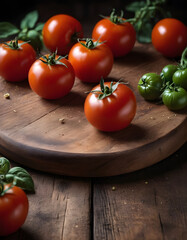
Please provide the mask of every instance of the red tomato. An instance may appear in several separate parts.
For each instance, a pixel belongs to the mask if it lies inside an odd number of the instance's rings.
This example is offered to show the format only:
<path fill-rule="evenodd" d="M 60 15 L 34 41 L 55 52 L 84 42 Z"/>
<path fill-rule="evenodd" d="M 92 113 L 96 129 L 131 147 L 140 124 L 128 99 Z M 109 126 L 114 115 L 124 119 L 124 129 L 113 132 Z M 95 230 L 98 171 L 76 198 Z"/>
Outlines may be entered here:
<path fill-rule="evenodd" d="M 17 41 L 8 41 L 7 44 L 10 44 L 10 46 L 5 45 L 4 43 L 0 44 L 0 76 L 2 76 L 5 80 L 13 82 L 22 81 L 28 78 L 28 72 L 32 64 L 36 59 L 36 53 L 35 51 L 30 44 L 24 42 L 20 40 Z M 15 48 L 11 47 L 11 45 L 15 45 Z"/>
<path fill-rule="evenodd" d="M 41 97 L 47 99 L 57 99 L 62 97 L 68 94 L 72 88 L 74 84 L 75 76 L 74 70 L 72 66 L 69 61 L 64 58 L 63 58 L 59 60 L 57 59 L 61 57 L 60 56 L 52 54 L 52 55 L 46 55 L 35 61 L 31 67 L 29 71 L 29 73 L 28 78 L 31 89 L 35 92 Z M 46 59 L 47 59 L 52 62 L 48 64 Z M 53 60 L 50 60 L 52 56 Z M 63 65 L 59 64 L 63 62 Z"/>
<path fill-rule="evenodd" d="M 118 57 L 123 56 L 127 54 L 131 51 L 134 46 L 136 39 L 136 33 L 134 27 L 129 23 L 128 22 L 124 23 L 117 23 L 113 22 L 110 18 L 105 18 L 101 20 L 95 25 L 95 26 L 92 33 L 92 38 L 98 40 L 96 39 L 100 39 L 100 41 L 106 41 L 105 43 L 109 46 L 113 53 L 114 57 Z M 124 20 L 126 19 L 122 18 L 120 19 Z"/>
<path fill-rule="evenodd" d="M 45 45 L 51 52 L 55 52 L 57 50 L 57 54 L 63 55 L 67 54 L 73 45 L 77 42 L 77 38 L 82 38 L 83 36 L 83 31 L 82 26 L 79 21 L 71 16 L 63 14 L 59 14 L 52 17 L 44 24 L 43 30 L 42 35 L 43 33 L 43 40 Z"/>
<path fill-rule="evenodd" d="M 25 221 L 28 214 L 28 212 L 29 204 L 28 199 L 24 191 L 18 187 L 14 186 L 14 187 L 8 190 L 4 195 L 0 195 L 0 236 L 5 236 L 15 232 L 22 226 Z M 5 190 L 11 185 L 7 184 L 4 189 Z"/>
<path fill-rule="evenodd" d="M 84 108 L 85 115 L 88 121 L 96 128 L 102 131 L 106 131 L 108 132 L 121 130 L 129 125 L 134 117 L 136 112 L 136 100 L 134 94 L 130 88 L 123 84 L 119 84 L 114 92 L 102 99 L 98 99 L 98 94 L 96 93 L 90 92 L 87 97 L 85 101 Z M 98 85 L 91 90 L 101 92 L 101 87 Z M 105 82 L 103 86 L 110 88 L 111 82 Z"/>
<path fill-rule="evenodd" d="M 113 64 L 113 56 L 111 51 L 109 47 L 103 43 L 95 42 L 88 38 L 87 42 L 83 41 L 80 42 L 75 44 L 72 48 L 69 53 L 69 60 L 71 63 L 75 71 L 75 74 L 81 81 L 86 82 L 99 82 L 102 76 L 104 78 L 108 76 L 112 68 Z M 93 47 L 89 48 L 89 44 L 95 44 L 95 47 Z M 81 44 L 85 44 L 85 46 L 83 45 Z"/>
<path fill-rule="evenodd" d="M 180 56 L 187 45 L 187 27 L 180 21 L 176 19 L 170 18 L 166 18 L 161 20 L 154 26 L 154 27 L 152 31 L 152 43 L 156 50 L 162 54 L 167 57 L 176 57 Z"/>

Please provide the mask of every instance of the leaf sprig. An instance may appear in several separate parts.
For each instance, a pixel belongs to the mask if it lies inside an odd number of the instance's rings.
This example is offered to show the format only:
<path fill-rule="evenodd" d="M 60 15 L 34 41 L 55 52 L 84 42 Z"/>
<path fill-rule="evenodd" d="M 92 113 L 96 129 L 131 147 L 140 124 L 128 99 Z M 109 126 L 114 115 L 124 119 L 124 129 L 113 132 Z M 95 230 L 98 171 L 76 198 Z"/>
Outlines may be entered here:
<path fill-rule="evenodd" d="M 43 46 L 42 35 L 42 30 L 44 25 L 45 24 L 40 22 L 38 23 L 37 23 L 39 16 L 38 12 L 36 10 L 31 12 L 30 12 L 24 17 L 20 23 L 20 28 L 17 27 L 11 23 L 7 22 L 0 22 L 0 38 L 2 39 L 7 38 L 11 36 L 16 35 L 17 38 L 24 41 L 30 41 L 30 44 L 37 50 L 41 50 L 42 46 Z"/>
<path fill-rule="evenodd" d="M 3 193 L 4 187 L 4 183 L 11 183 L 11 187 L 16 186 L 20 187 L 21 188 L 26 191 L 34 192 L 34 183 L 31 176 L 30 175 L 26 170 L 20 167 L 16 167 L 10 168 L 10 163 L 8 159 L 4 157 L 0 157 L 0 194 Z"/>
<path fill-rule="evenodd" d="M 163 6 L 166 2 L 166 0 L 146 0 L 146 2 L 144 1 L 137 1 L 130 4 L 126 7 L 126 11 L 134 12 L 134 17 L 132 18 L 127 19 L 126 22 L 130 22 L 135 28 L 137 35 L 137 39 L 138 41 L 143 43 L 147 43 L 151 42 L 151 34 L 153 27 L 157 21 L 163 18 L 170 17 L 172 17 L 171 16 L 170 12 L 164 10 Z"/>

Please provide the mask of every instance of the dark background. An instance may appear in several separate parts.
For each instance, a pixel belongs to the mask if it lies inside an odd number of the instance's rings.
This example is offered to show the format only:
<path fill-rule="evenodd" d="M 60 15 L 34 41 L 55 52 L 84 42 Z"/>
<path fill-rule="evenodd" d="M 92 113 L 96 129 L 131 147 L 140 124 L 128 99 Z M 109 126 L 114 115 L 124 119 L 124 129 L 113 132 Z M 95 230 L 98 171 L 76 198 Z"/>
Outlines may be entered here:
<path fill-rule="evenodd" d="M 36 9 L 39 11 L 40 21 L 44 22 L 50 17 L 56 14 L 62 13 L 65 14 L 69 14 L 76 18 L 80 21 L 85 22 L 93 22 L 101 19 L 98 14 L 109 15 L 112 9 L 115 8 L 117 11 L 124 10 L 125 13 L 124 16 L 126 18 L 132 17 L 134 15 L 132 13 L 125 11 L 125 7 L 134 0 L 94 0 L 96 1 L 90 0 L 85 1 L 81 0 L 67 0 L 65 1 L 61 0 L 57 0 L 53 1 L 53 0 L 48 1 L 44 0 L 36 1 L 35 0 L 31 1 L 25 1 L 23 5 L 18 1 L 11 2 L 7 0 L 1 1 L 1 8 L 0 21 L 7 21 L 15 23 L 19 26 L 19 22 L 24 16 L 28 12 Z M 185 4 L 186 0 L 168 0 L 166 6 L 165 4 L 165 9 L 171 11 L 172 17 L 177 18 L 187 24 L 187 17 Z"/>

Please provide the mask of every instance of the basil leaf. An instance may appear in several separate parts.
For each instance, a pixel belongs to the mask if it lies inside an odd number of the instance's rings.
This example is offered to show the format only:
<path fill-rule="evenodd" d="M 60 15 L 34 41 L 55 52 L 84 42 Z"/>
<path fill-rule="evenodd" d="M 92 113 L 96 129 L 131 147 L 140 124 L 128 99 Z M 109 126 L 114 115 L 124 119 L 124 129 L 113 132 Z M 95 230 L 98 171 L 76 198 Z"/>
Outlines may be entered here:
<path fill-rule="evenodd" d="M 38 32 L 42 31 L 44 26 L 44 23 L 38 23 L 35 28 L 34 30 Z"/>
<path fill-rule="evenodd" d="M 15 26 L 12 24 L 8 22 L 0 22 L 0 38 L 6 38 L 10 36 L 18 33 L 19 31 L 19 29 Z"/>
<path fill-rule="evenodd" d="M 126 6 L 126 10 L 131 12 L 135 12 L 145 6 L 145 1 L 136 1 L 138 2 L 133 2 L 129 4 Z"/>
<path fill-rule="evenodd" d="M 10 168 L 10 164 L 9 160 L 4 157 L 0 157 L 0 175 L 6 175 L 8 172 Z"/>
<path fill-rule="evenodd" d="M 38 19 L 38 13 L 35 9 L 35 11 L 33 11 L 27 14 L 22 20 L 20 26 L 21 29 L 29 28 L 33 28 L 35 25 Z"/>
<path fill-rule="evenodd" d="M 12 183 L 12 182 L 17 186 L 23 189 L 24 190 L 32 192 L 36 191 L 34 189 L 34 183 L 29 173 L 24 169 L 20 167 L 14 167 L 10 169 L 6 175 L 4 181 L 7 183 Z"/>

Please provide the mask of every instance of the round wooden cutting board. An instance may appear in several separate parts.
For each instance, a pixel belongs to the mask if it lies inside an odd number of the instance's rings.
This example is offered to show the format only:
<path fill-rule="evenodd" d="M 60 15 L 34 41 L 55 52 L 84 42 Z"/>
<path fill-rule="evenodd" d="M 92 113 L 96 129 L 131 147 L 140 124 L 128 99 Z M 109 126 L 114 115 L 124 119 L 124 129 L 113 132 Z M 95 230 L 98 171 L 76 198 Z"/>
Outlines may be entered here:
<path fill-rule="evenodd" d="M 83 107 L 86 96 L 85 92 L 91 90 L 95 84 L 85 84 L 76 79 L 75 84 L 71 92 L 63 98 L 58 100 L 46 100 L 42 99 L 31 90 L 27 81 L 20 83 L 10 83 L 0 78 L 0 153 L 11 160 L 15 161 L 29 167 L 39 170 L 63 175 L 92 177 L 111 176 L 126 173 L 147 167 L 160 161 L 172 154 L 187 141 L 187 119 L 186 110 L 175 112 L 170 111 L 163 105 L 145 101 L 137 91 L 137 84 L 141 76 L 148 72 L 155 72 L 159 73 L 163 67 L 172 62 L 155 51 L 151 44 L 136 44 L 132 52 L 120 59 L 116 59 L 112 71 L 107 80 L 119 80 L 121 77 L 135 93 L 137 101 L 137 110 L 136 115 L 132 122 L 127 128 L 117 132 L 111 133 L 102 132 L 97 130 L 88 123 L 84 114 Z M 3 98 L 5 93 L 10 93 L 10 99 Z"/>

